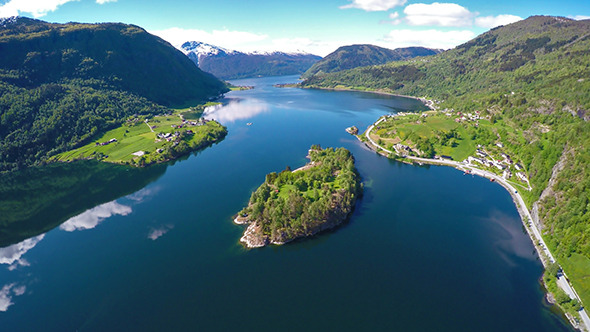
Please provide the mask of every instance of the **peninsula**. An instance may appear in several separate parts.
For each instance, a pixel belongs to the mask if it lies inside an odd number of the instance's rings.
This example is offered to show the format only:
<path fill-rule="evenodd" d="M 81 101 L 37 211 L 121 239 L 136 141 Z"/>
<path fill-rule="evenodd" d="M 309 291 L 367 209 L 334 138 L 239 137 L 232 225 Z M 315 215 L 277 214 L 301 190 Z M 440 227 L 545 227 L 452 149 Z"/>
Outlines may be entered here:
<path fill-rule="evenodd" d="M 182 110 L 170 111 L 166 114 L 153 116 L 132 116 L 121 126 L 109 131 L 87 144 L 79 148 L 61 153 L 49 160 L 66 162 L 78 160 L 94 159 L 107 162 L 126 165 L 143 167 L 151 164 L 169 161 L 211 145 L 223 139 L 227 134 L 227 129 L 216 121 L 208 120 L 202 117 L 204 107 L 213 103 L 202 105 Z"/>
<path fill-rule="evenodd" d="M 234 221 L 238 224 L 249 224 L 240 240 L 249 248 L 261 247 L 271 244 L 283 244 L 298 238 L 311 236 L 324 230 L 333 228 L 341 224 L 352 211 L 356 200 L 362 193 L 362 187 L 359 175 L 354 165 L 354 158 L 348 150 L 343 148 L 334 149 L 330 148 L 323 149 L 318 145 L 313 145 L 309 151 L 310 163 L 294 171 L 288 167 L 280 173 L 273 172 L 266 175 L 265 182 L 252 194 L 247 207 L 240 211 Z"/>

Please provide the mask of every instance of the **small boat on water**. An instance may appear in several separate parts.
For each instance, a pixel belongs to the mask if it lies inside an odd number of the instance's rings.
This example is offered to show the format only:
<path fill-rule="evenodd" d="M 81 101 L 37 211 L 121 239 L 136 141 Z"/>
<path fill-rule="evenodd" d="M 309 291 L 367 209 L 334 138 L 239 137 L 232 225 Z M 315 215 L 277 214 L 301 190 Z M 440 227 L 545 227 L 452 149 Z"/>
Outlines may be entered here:
<path fill-rule="evenodd" d="M 495 182 L 495 179 L 494 178 L 490 178 L 490 182 Z"/>
<path fill-rule="evenodd" d="M 251 126 L 253 124 L 250 122 L 246 124 L 249 126 Z"/>

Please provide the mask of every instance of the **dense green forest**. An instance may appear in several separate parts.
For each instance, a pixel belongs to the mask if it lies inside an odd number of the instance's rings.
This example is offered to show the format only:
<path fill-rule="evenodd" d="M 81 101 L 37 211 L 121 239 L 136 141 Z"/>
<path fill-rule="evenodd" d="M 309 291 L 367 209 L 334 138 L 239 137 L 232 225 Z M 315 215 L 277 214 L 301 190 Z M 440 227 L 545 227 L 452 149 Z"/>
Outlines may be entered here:
<path fill-rule="evenodd" d="M 351 153 L 343 148 L 334 149 L 330 148 L 322 149 L 318 146 L 313 146 L 309 151 L 310 162 L 304 169 L 293 172 L 288 168 L 278 174 L 274 172 L 267 175 L 264 183 L 252 194 L 247 207 L 238 213 L 238 219 L 245 223 L 250 223 L 249 229 L 254 230 L 250 244 L 254 242 L 264 245 L 270 243 L 280 244 L 288 242 L 296 238 L 309 236 L 326 229 L 334 227 L 344 221 L 351 211 L 358 196 L 362 194 L 362 188 L 359 175 L 354 165 L 354 159 Z"/>
<path fill-rule="evenodd" d="M 529 207 L 535 206 L 533 213 L 538 212 L 544 235 L 550 248 L 563 266 L 571 267 L 566 271 L 585 302 L 590 302 L 590 175 L 588 170 L 590 163 L 590 58 L 590 20 L 579 21 L 558 17 L 535 16 L 513 24 L 493 29 L 462 45 L 433 57 L 361 68 L 313 77 L 302 83 L 306 87 L 333 88 L 349 88 L 426 97 L 436 100 L 438 107 L 470 112 L 476 110 L 493 121 L 499 120 L 523 134 L 517 140 L 507 132 L 498 132 L 497 137 L 511 154 L 516 155 L 525 164 L 533 190 L 529 193 L 523 193 Z"/>
<path fill-rule="evenodd" d="M 199 70 L 187 57 L 166 42 L 136 26 L 120 24 L 54 24 L 20 17 L 15 19 L 5 20 L 0 27 L 0 171 L 16 169 L 42 162 L 52 155 L 84 144 L 96 135 L 121 124 L 130 116 L 159 114 L 167 111 L 166 107 L 194 105 L 227 91 L 225 84 L 212 76 Z"/>
<path fill-rule="evenodd" d="M 420 56 L 428 56 L 440 53 L 440 50 L 436 50 L 422 47 L 412 47 L 393 49 L 384 48 L 373 45 L 351 45 L 339 47 L 336 51 L 331 53 L 316 63 L 303 74 L 301 78 L 308 78 L 314 75 L 318 74 L 335 72 L 364 66 L 384 64 L 393 61 L 405 60 Z"/>

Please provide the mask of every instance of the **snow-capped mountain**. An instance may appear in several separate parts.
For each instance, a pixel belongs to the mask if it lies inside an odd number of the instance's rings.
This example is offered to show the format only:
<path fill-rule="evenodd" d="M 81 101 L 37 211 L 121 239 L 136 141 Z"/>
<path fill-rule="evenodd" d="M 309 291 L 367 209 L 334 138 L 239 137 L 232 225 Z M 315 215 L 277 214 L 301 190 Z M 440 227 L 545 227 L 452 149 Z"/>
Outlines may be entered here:
<path fill-rule="evenodd" d="M 185 53 L 198 67 L 200 58 L 215 56 L 225 56 L 236 52 L 212 45 L 206 43 L 194 41 L 190 41 L 182 44 L 180 50 Z"/>
<path fill-rule="evenodd" d="M 181 49 L 199 68 L 223 79 L 232 79 L 259 76 L 272 76 L 301 74 L 311 67 L 314 63 L 321 59 L 321 57 L 305 53 L 263 52 L 245 53 L 227 49 L 201 42 L 193 41 L 183 43 Z"/>
<path fill-rule="evenodd" d="M 14 16 L 10 17 L 0 18 L 0 26 L 4 27 L 10 24 L 13 24 L 17 22 L 18 18 L 17 16 Z"/>

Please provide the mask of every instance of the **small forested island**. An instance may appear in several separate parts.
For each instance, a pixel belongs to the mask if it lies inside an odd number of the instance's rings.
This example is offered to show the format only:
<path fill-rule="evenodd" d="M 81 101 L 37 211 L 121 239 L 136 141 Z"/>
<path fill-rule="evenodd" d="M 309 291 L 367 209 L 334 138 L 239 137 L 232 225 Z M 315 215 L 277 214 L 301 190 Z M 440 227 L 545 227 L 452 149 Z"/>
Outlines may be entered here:
<path fill-rule="evenodd" d="M 299 83 L 280 83 L 282 84 L 277 84 L 273 85 L 273 87 L 278 88 L 293 88 L 300 87 Z"/>
<path fill-rule="evenodd" d="M 266 175 L 265 182 L 252 194 L 247 207 L 240 211 L 234 221 L 238 224 L 249 224 L 241 240 L 248 248 L 262 247 L 271 244 L 284 244 L 295 239 L 314 235 L 324 230 L 332 228 L 342 223 L 352 211 L 356 200 L 362 193 L 362 187 L 359 175 L 354 164 L 354 158 L 350 152 L 344 148 L 335 149 L 331 148 L 322 149 L 319 145 L 313 145 L 309 151 L 310 163 L 292 172 L 288 167 L 280 173 L 273 172 Z"/>

